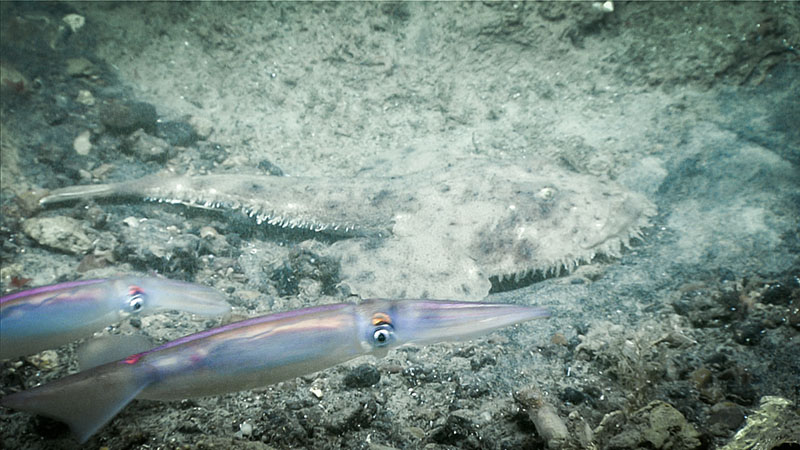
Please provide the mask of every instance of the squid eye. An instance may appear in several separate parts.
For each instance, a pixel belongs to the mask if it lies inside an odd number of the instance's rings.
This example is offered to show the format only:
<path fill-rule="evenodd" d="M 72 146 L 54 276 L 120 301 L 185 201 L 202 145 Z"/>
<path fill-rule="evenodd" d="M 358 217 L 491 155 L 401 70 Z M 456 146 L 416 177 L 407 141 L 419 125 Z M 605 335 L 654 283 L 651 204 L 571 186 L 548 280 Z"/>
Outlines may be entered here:
<path fill-rule="evenodd" d="M 144 304 L 144 297 L 140 294 L 130 296 L 128 305 L 129 307 L 129 311 L 133 313 L 138 313 L 143 308 Z"/>
<path fill-rule="evenodd" d="M 145 301 L 145 293 L 143 289 L 137 286 L 132 286 L 129 288 L 128 299 L 128 311 L 131 313 L 138 313 L 143 309 Z"/>
<path fill-rule="evenodd" d="M 393 339 L 393 328 L 389 324 L 385 324 L 376 328 L 373 332 L 372 338 L 374 346 L 379 347 L 383 347 L 390 344 Z"/>

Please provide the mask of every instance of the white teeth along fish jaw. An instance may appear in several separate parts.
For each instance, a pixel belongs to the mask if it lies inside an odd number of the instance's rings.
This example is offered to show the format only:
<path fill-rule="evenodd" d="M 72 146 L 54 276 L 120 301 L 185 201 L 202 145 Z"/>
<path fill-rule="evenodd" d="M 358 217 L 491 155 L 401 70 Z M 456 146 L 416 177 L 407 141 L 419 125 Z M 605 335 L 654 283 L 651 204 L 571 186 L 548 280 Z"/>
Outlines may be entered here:
<path fill-rule="evenodd" d="M 429 297 L 477 300 L 486 297 L 491 287 L 490 278 L 518 280 L 533 272 L 556 273 L 592 259 L 599 254 L 617 256 L 641 233 L 657 210 L 647 198 L 612 181 L 572 172 L 556 166 L 536 165 L 535 169 L 506 162 L 479 159 L 454 163 L 448 167 L 396 177 L 314 178 L 234 174 L 198 176 L 153 175 L 137 180 L 113 184 L 78 186 L 55 190 L 41 200 L 44 205 L 73 199 L 110 196 L 135 196 L 159 202 L 179 203 L 194 207 L 241 211 L 264 224 L 349 236 L 328 246 L 325 254 L 341 260 L 341 281 L 362 297 Z"/>

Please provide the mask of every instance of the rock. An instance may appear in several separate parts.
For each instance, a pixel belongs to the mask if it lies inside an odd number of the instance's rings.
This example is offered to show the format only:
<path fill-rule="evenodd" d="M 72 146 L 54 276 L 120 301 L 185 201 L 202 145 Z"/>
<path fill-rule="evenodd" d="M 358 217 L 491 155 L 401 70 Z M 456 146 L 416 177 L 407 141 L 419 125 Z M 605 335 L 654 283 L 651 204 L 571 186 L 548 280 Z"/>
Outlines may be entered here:
<path fill-rule="evenodd" d="M 720 436 L 728 436 L 732 431 L 737 429 L 741 426 L 745 419 L 745 412 L 741 406 L 729 401 L 723 401 L 712 406 L 708 420 L 708 424 L 711 432 L 715 435 Z"/>
<path fill-rule="evenodd" d="M 404 433 L 405 432 L 414 439 L 419 440 L 421 440 L 425 438 L 425 432 L 422 428 L 414 426 L 410 426 L 410 427 L 403 428 Z"/>
<path fill-rule="evenodd" d="M 169 158 L 171 148 L 169 144 L 162 139 L 150 135 L 139 129 L 126 138 L 123 144 L 123 149 L 134 155 L 139 159 L 143 161 L 163 161 Z"/>
<path fill-rule="evenodd" d="M 0 91 L 4 94 L 8 93 L 21 94 L 25 92 L 29 85 L 28 81 L 25 76 L 20 73 L 20 72 L 10 65 L 4 62 L 0 62 Z"/>
<path fill-rule="evenodd" d="M 753 383 L 753 377 L 751 371 L 735 363 L 730 365 L 727 369 L 718 373 L 717 378 L 723 386 L 725 397 L 741 405 L 751 405 L 755 403 L 758 398 Z"/>
<path fill-rule="evenodd" d="M 247 436 L 248 437 L 252 435 L 253 433 L 253 425 L 249 422 L 244 422 L 240 424 L 240 430 L 243 436 Z"/>
<path fill-rule="evenodd" d="M 292 250 L 286 262 L 281 266 L 274 269 L 270 277 L 281 295 L 297 295 L 300 291 L 299 287 L 301 280 L 307 278 L 321 283 L 322 292 L 328 294 L 334 292 L 339 281 L 338 273 L 340 264 L 334 258 L 318 255 L 312 245 L 308 246 L 312 248 L 299 247 Z"/>
<path fill-rule="evenodd" d="M 56 217 L 36 218 L 27 219 L 23 222 L 22 226 L 24 233 L 41 245 L 72 254 L 77 254 L 82 255 L 90 251 L 93 247 L 92 240 L 85 231 L 81 221 L 69 217 L 61 216 Z"/>
<path fill-rule="evenodd" d="M 63 17 L 62 21 L 67 24 L 67 25 L 74 34 L 76 32 L 84 26 L 85 22 L 85 18 L 81 15 L 72 13 L 73 14 L 68 14 Z"/>
<path fill-rule="evenodd" d="M 711 371 L 705 367 L 701 367 L 693 371 L 690 375 L 690 380 L 694 383 L 695 388 L 699 390 L 710 386 L 713 381 L 713 376 Z"/>
<path fill-rule="evenodd" d="M 351 430 L 368 427 L 370 423 L 374 420 L 378 410 L 377 404 L 371 396 L 364 396 L 344 405 L 333 414 L 325 420 L 325 428 L 335 433 L 342 433 L 346 431 Z"/>
<path fill-rule="evenodd" d="M 139 225 L 126 227 L 119 246 L 115 251 L 121 260 L 139 266 L 149 267 L 163 274 L 178 274 L 182 277 L 191 277 L 197 272 L 203 263 L 198 254 L 201 239 L 193 234 L 184 233 L 156 219 L 138 220 Z M 126 219 L 128 224 L 137 222 Z"/>
<path fill-rule="evenodd" d="M 54 350 L 46 350 L 36 354 L 30 356 L 26 358 L 27 361 L 38 369 L 43 370 L 52 370 L 59 366 L 59 358 L 57 352 Z"/>
<path fill-rule="evenodd" d="M 274 447 L 259 441 L 254 441 L 237 439 L 233 439 L 228 437 L 210 436 L 203 436 L 203 439 L 197 441 L 192 447 L 201 450 L 216 450 L 230 448 L 235 448 L 241 450 L 274 450 Z"/>
<path fill-rule="evenodd" d="M 449 414 L 444 424 L 431 431 L 430 438 L 433 442 L 463 448 L 477 447 L 473 442 L 459 442 L 470 438 L 477 442 L 478 426 L 474 423 L 472 411 L 467 410 L 456 410 Z M 460 443 L 455 445 L 455 441 Z"/>
<path fill-rule="evenodd" d="M 89 154 L 92 148 L 92 144 L 90 140 L 91 135 L 90 131 L 86 130 L 75 138 L 73 142 L 73 147 L 77 154 L 84 156 Z"/>
<path fill-rule="evenodd" d="M 257 165 L 258 169 L 264 173 L 269 174 L 275 176 L 283 176 L 284 172 L 280 168 L 270 161 L 266 159 L 262 159 Z"/>
<path fill-rule="evenodd" d="M 371 386 L 377 384 L 380 380 L 380 374 L 374 366 L 367 364 L 361 364 L 345 376 L 343 381 L 345 386 L 349 388 L 362 388 Z"/>
<path fill-rule="evenodd" d="M 521 391 L 515 394 L 515 399 L 527 409 L 530 420 L 533 422 L 537 432 L 547 444 L 548 448 L 554 449 L 558 449 L 566 447 L 569 439 L 569 432 L 566 425 L 558 413 L 555 407 L 546 401 L 544 395 L 536 388 L 529 388 Z"/>
<path fill-rule="evenodd" d="M 198 135 L 198 139 L 204 140 L 208 139 L 214 130 L 214 123 L 210 120 L 206 118 L 197 116 L 193 116 L 189 119 L 189 123 Z"/>
<path fill-rule="evenodd" d="M 566 387 L 559 397 L 562 401 L 570 403 L 574 405 L 578 405 L 582 403 L 590 397 L 582 392 L 578 390 L 571 387 Z"/>
<path fill-rule="evenodd" d="M 617 426 L 612 427 L 604 426 L 605 418 L 596 431 L 599 440 L 605 442 L 602 448 L 629 449 L 647 448 L 656 449 L 693 449 L 701 447 L 700 435 L 678 410 L 663 401 L 654 401 L 630 415 L 626 423 L 621 423 Z M 609 438 L 608 434 L 616 433 Z"/>
<path fill-rule="evenodd" d="M 95 68 L 93 63 L 87 59 L 82 57 L 77 58 L 71 58 L 66 60 L 66 71 L 67 75 L 74 77 L 89 76 L 95 73 Z"/>
<path fill-rule="evenodd" d="M 113 260 L 110 260 L 108 257 L 91 254 L 84 257 L 81 261 L 76 269 L 77 273 L 84 273 L 89 271 L 103 268 L 108 267 Z"/>
<path fill-rule="evenodd" d="M 746 322 L 735 327 L 733 331 L 733 337 L 734 341 L 740 344 L 753 346 L 759 344 L 765 332 L 764 326 L 760 323 Z"/>
<path fill-rule="evenodd" d="M 788 312 L 787 324 L 795 329 L 800 330 L 800 308 L 793 308 Z"/>
<path fill-rule="evenodd" d="M 221 144 L 204 141 L 200 141 L 196 143 L 196 147 L 200 156 L 201 160 L 199 164 L 207 170 L 213 169 L 216 165 L 221 163 L 229 157 L 228 152 Z"/>
<path fill-rule="evenodd" d="M 790 305 L 791 301 L 792 289 L 780 282 L 773 282 L 765 285 L 763 290 L 761 293 L 761 302 L 763 303 L 777 305 Z"/>
<path fill-rule="evenodd" d="M 115 101 L 104 104 L 101 113 L 101 121 L 112 133 L 119 134 L 128 134 L 140 128 L 151 132 L 155 130 L 157 118 L 157 113 L 155 107 L 148 103 L 142 102 L 122 101 L 120 102 Z"/>
<path fill-rule="evenodd" d="M 95 103 L 95 99 L 91 91 L 83 89 L 85 90 L 80 90 L 76 98 L 76 102 L 82 104 L 86 106 L 93 106 Z"/>
<path fill-rule="evenodd" d="M 724 446 L 721 450 L 770 450 L 780 448 L 796 448 L 800 443 L 800 416 L 793 407 L 791 401 L 780 397 L 770 396 L 760 398 L 760 405 L 758 410 L 748 416 L 746 426 L 738 431 L 729 443 Z"/>
<path fill-rule="evenodd" d="M 177 431 L 183 433 L 188 434 L 192 434 L 203 433 L 199 426 L 195 421 L 191 420 L 185 420 L 177 426 Z"/>
<path fill-rule="evenodd" d="M 171 145 L 186 147 L 191 145 L 199 139 L 198 135 L 192 126 L 183 122 L 168 121 L 166 122 L 156 122 L 156 136 L 163 139 Z"/>
<path fill-rule="evenodd" d="M 568 431 L 565 423 L 559 416 L 555 408 L 551 405 L 547 403 L 543 403 L 538 409 L 529 411 L 530 417 L 534 424 L 539 435 L 547 442 L 548 448 L 555 449 L 564 447 L 569 437 Z"/>

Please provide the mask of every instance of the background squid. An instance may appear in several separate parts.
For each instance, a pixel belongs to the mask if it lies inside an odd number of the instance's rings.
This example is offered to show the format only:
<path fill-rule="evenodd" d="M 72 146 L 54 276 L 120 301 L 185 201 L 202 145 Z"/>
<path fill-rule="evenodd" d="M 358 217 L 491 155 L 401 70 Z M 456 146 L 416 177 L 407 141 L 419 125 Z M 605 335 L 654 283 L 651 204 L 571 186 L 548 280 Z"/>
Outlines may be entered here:
<path fill-rule="evenodd" d="M 92 334 L 131 315 L 143 314 L 166 310 L 178 310 L 206 316 L 223 315 L 231 310 L 223 294 L 212 288 L 196 284 L 154 277 L 125 276 L 113 278 L 85 280 L 62 283 L 30 289 L 0 297 L 0 359 L 18 357 L 57 347 Z"/>

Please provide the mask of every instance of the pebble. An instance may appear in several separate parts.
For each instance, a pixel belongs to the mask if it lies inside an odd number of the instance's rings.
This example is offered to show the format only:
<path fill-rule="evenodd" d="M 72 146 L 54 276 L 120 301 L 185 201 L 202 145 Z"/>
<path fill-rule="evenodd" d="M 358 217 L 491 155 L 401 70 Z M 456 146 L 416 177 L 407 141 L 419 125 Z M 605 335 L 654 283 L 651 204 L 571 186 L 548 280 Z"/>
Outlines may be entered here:
<path fill-rule="evenodd" d="M 93 63 L 87 59 L 82 57 L 77 58 L 71 58 L 66 60 L 66 72 L 68 75 L 73 77 L 88 76 L 93 74 L 95 70 Z"/>
<path fill-rule="evenodd" d="M 189 119 L 189 123 L 198 135 L 198 139 L 204 140 L 208 139 L 214 130 L 214 123 L 210 120 L 203 117 L 194 116 Z"/>
<path fill-rule="evenodd" d="M 251 436 L 253 432 L 253 426 L 250 422 L 244 422 L 240 424 L 240 430 L 243 436 Z"/>
<path fill-rule="evenodd" d="M 568 341 L 564 334 L 560 333 L 556 333 L 552 335 L 551 339 L 551 343 L 555 345 L 564 346 L 566 347 L 568 345 Z"/>
<path fill-rule="evenodd" d="M 204 226 L 199 230 L 200 237 L 204 239 L 209 238 L 215 238 L 219 236 L 220 236 L 216 229 L 210 226 Z"/>
<path fill-rule="evenodd" d="M 737 432 L 733 438 L 722 450 L 755 449 L 792 449 L 800 447 L 800 436 L 797 432 L 800 427 L 800 415 L 797 410 L 795 401 L 775 396 L 765 396 L 760 399 L 760 404 L 758 410 L 752 411 L 747 417 L 745 426 Z"/>
<path fill-rule="evenodd" d="M 140 128 L 146 131 L 151 131 L 155 130 L 157 115 L 156 109 L 153 105 L 144 102 L 120 101 L 107 103 L 102 107 L 101 114 L 101 122 L 112 132 L 118 134 L 128 134 L 133 132 Z"/>
<path fill-rule="evenodd" d="M 90 140 L 91 132 L 87 130 L 83 132 L 75 138 L 73 143 L 73 147 L 77 154 L 84 156 L 89 154 L 92 148 L 92 144 Z"/>
<path fill-rule="evenodd" d="M 430 436 L 430 440 L 436 443 L 457 447 L 471 447 L 472 442 L 460 443 L 456 444 L 456 442 L 464 440 L 477 435 L 478 428 L 473 419 L 473 412 L 468 410 L 455 410 L 448 415 L 443 425 L 431 431 Z"/>
<path fill-rule="evenodd" d="M 25 220 L 22 225 L 23 232 L 32 239 L 41 245 L 72 254 L 85 254 L 93 248 L 92 240 L 84 231 L 81 221 L 69 217 L 61 216 L 54 217 L 32 218 Z"/>
<path fill-rule="evenodd" d="M 86 106 L 93 106 L 95 103 L 95 98 L 89 90 L 80 90 L 76 98 L 76 102 L 82 104 Z"/>
<path fill-rule="evenodd" d="M 156 135 L 167 142 L 171 145 L 185 147 L 190 146 L 199 139 L 198 135 L 195 131 L 192 126 L 186 123 L 173 121 L 161 122 L 160 121 L 156 123 Z"/>
<path fill-rule="evenodd" d="M 164 160 L 168 158 L 170 153 L 170 145 L 164 140 L 160 138 L 152 136 L 139 129 L 134 132 L 125 139 L 124 146 L 125 150 L 133 154 L 139 159 L 143 161 L 153 161 Z"/>
<path fill-rule="evenodd" d="M 85 23 L 85 19 L 82 15 L 74 14 L 69 14 L 65 15 L 62 19 L 67 25 L 74 34 L 76 32 L 83 27 Z"/>
<path fill-rule="evenodd" d="M 345 376 L 343 381 L 345 386 L 349 388 L 362 388 L 371 386 L 377 384 L 380 380 L 380 373 L 374 366 L 367 364 L 361 364 Z"/>
<path fill-rule="evenodd" d="M 124 224 L 131 228 L 136 228 L 139 226 L 140 220 L 132 216 L 130 216 L 122 220 Z"/>
<path fill-rule="evenodd" d="M 546 401 L 544 395 L 536 387 L 531 387 L 520 391 L 515 394 L 515 399 L 525 407 L 528 411 L 529 418 L 533 423 L 538 433 L 544 440 L 547 444 L 548 448 L 555 449 L 566 447 L 569 437 L 569 433 L 565 423 L 559 415 L 555 407 Z"/>
<path fill-rule="evenodd" d="M 655 401 L 629 415 L 626 423 L 616 429 L 612 430 L 616 435 L 611 438 L 606 445 L 609 448 L 626 449 L 630 448 L 671 449 L 679 448 L 684 449 L 692 449 L 701 447 L 700 435 L 678 410 L 663 401 Z"/>
<path fill-rule="evenodd" d="M 695 386 L 699 390 L 705 388 L 709 386 L 713 380 L 712 372 L 706 368 L 702 367 L 695 370 L 691 373 L 690 377 Z"/>
<path fill-rule="evenodd" d="M 412 426 L 404 429 L 408 434 L 419 440 L 423 440 L 426 436 L 425 432 L 422 428 L 414 426 Z"/>
<path fill-rule="evenodd" d="M 760 323 L 745 323 L 734 329 L 733 334 L 734 341 L 743 345 L 758 345 L 764 335 L 764 326 Z"/>
<path fill-rule="evenodd" d="M 708 420 L 709 427 L 713 434 L 720 436 L 728 436 L 730 432 L 739 428 L 745 422 L 745 416 L 743 408 L 736 404 L 730 401 L 722 401 L 712 406 Z"/>
<path fill-rule="evenodd" d="M 0 92 L 4 93 L 13 93 L 20 94 L 24 93 L 28 86 L 28 80 L 20 72 L 10 65 L 4 62 L 0 61 Z"/>
<path fill-rule="evenodd" d="M 778 305 L 789 305 L 791 302 L 791 298 L 792 290 L 784 284 L 780 282 L 774 282 L 766 285 L 763 290 L 761 300 L 764 303 Z"/>
<path fill-rule="evenodd" d="M 548 403 L 544 403 L 537 409 L 529 409 L 529 416 L 540 436 L 546 441 L 549 448 L 561 448 L 566 445 L 569 435 L 566 425 L 553 406 Z"/>
<path fill-rule="evenodd" d="M 576 389 L 570 387 L 566 387 L 559 397 L 562 401 L 567 402 L 573 405 L 578 405 L 585 401 L 587 397 L 584 393 Z"/>
<path fill-rule="evenodd" d="M 59 366 L 59 358 L 57 352 L 54 350 L 46 350 L 37 354 L 27 357 L 27 361 L 33 365 L 38 369 L 45 370 L 51 370 Z"/>
<path fill-rule="evenodd" d="M 313 387 L 309 389 L 310 393 L 316 397 L 317 399 L 321 399 L 323 396 L 323 391 L 319 388 L 317 387 Z"/>

